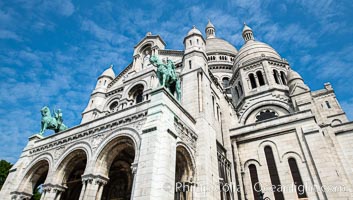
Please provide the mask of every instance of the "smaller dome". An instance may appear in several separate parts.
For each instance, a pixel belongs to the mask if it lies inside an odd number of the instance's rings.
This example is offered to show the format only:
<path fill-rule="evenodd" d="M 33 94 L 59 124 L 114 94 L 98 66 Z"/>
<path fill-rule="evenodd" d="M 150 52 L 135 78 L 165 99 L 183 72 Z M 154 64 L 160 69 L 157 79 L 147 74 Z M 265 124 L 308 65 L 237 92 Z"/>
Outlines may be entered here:
<path fill-rule="evenodd" d="M 115 74 L 112 68 L 113 68 L 113 65 L 110 66 L 110 67 L 103 72 L 100 76 L 101 77 L 106 76 L 112 79 L 116 78 L 115 77 Z"/>
<path fill-rule="evenodd" d="M 301 80 L 303 81 L 302 77 L 295 71 L 291 69 L 290 69 L 287 74 L 287 78 L 288 82 L 289 83 L 294 80 Z"/>
<path fill-rule="evenodd" d="M 226 41 L 222 39 L 218 38 L 208 38 L 206 41 L 206 52 L 207 54 L 212 53 L 218 53 L 220 52 L 233 54 L 233 55 L 237 54 L 238 51 L 237 50 L 233 45 Z"/>
<path fill-rule="evenodd" d="M 303 89 L 307 91 L 311 90 L 310 89 L 304 82 L 304 81 L 300 75 L 295 71 L 291 69 L 290 69 L 287 74 L 287 78 L 290 95 L 291 94 L 296 91 L 294 91 L 297 85 L 298 85 Z"/>
<path fill-rule="evenodd" d="M 194 35 L 192 34 L 197 34 L 202 36 L 202 33 L 195 27 L 197 26 L 193 26 L 193 28 L 188 32 L 187 36 Z"/>

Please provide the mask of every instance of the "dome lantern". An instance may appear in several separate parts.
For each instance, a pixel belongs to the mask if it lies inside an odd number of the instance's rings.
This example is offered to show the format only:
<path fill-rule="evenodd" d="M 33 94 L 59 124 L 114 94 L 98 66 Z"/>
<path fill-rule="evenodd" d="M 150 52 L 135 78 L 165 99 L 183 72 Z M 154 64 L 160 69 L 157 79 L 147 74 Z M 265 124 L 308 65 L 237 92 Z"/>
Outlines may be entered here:
<path fill-rule="evenodd" d="M 251 28 L 249 26 L 248 27 L 244 21 L 244 27 L 242 33 L 243 38 L 245 42 L 249 41 L 250 40 L 254 40 L 253 32 Z"/>
<path fill-rule="evenodd" d="M 205 31 L 206 35 L 206 39 L 210 38 L 214 38 L 216 37 L 215 34 L 215 28 L 213 24 L 212 24 L 210 20 L 208 20 L 208 24 L 206 26 Z"/>

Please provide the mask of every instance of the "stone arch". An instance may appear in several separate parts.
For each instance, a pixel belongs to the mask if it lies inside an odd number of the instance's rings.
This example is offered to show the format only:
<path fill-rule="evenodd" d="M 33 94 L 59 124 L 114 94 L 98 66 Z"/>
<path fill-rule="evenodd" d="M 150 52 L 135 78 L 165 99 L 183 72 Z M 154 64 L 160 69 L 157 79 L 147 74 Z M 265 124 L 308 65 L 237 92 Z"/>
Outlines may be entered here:
<path fill-rule="evenodd" d="M 137 131 L 135 129 L 127 127 L 122 127 L 124 128 L 119 128 L 115 130 L 106 138 L 101 142 L 96 151 L 92 159 L 95 163 L 98 161 L 98 158 L 100 154 L 101 154 L 103 150 L 110 142 L 119 137 L 127 137 L 131 139 L 134 143 L 135 149 L 135 156 L 134 163 L 138 163 L 140 152 L 141 138 Z"/>
<path fill-rule="evenodd" d="M 138 53 L 142 53 L 143 50 L 150 46 L 152 48 L 154 46 L 154 42 L 152 41 L 147 41 L 145 42 L 139 46 L 139 47 L 136 52 Z"/>
<path fill-rule="evenodd" d="M 267 101 L 262 101 L 254 104 L 247 108 L 241 116 L 239 120 L 240 120 L 241 123 L 246 124 L 253 123 L 256 121 L 254 120 L 249 120 L 251 116 L 255 115 L 263 108 L 270 108 L 278 112 L 279 116 L 282 116 L 288 114 L 292 112 L 292 110 L 288 104 L 284 102 L 277 100 L 265 100 Z"/>
<path fill-rule="evenodd" d="M 81 141 L 81 142 L 73 144 L 74 145 L 69 146 L 59 158 L 55 164 L 54 169 L 55 171 L 59 170 L 59 165 L 62 164 L 65 159 L 67 159 L 67 155 L 68 156 L 73 152 L 77 150 L 81 150 L 85 152 L 88 161 L 89 160 L 92 158 L 92 152 L 91 147 L 89 143 L 84 141 Z"/>
<path fill-rule="evenodd" d="M 342 121 L 338 119 L 333 119 L 331 122 L 331 126 L 336 126 L 342 124 Z"/>
<path fill-rule="evenodd" d="M 188 200 L 192 199 L 192 190 L 189 188 L 193 185 L 189 184 L 194 182 L 193 178 L 195 174 L 195 163 L 194 163 L 192 155 L 189 148 L 184 144 L 182 143 L 177 143 L 176 150 L 176 154 L 175 175 L 175 184 L 177 188 L 176 187 L 175 194 L 175 200 Z M 179 187 L 181 186 L 189 186 L 187 187 Z"/>
<path fill-rule="evenodd" d="M 56 166 L 56 172 L 54 182 L 66 188 L 61 197 L 61 200 L 78 200 L 81 192 L 82 186 L 82 175 L 84 175 L 87 168 L 88 162 L 91 156 L 91 151 L 87 143 L 78 143 L 80 144 L 75 144 L 68 148 L 68 149 L 59 160 Z"/>
<path fill-rule="evenodd" d="M 116 94 L 118 95 L 114 95 L 110 97 L 106 100 L 106 102 L 104 106 L 104 110 L 110 111 L 108 110 L 110 110 L 109 106 L 110 107 L 112 103 L 116 101 L 117 102 L 120 104 L 119 100 L 120 102 L 122 95 L 120 94 Z"/>
<path fill-rule="evenodd" d="M 134 176 L 134 172 L 132 168 L 134 166 L 136 158 L 138 154 L 138 147 L 136 144 L 135 138 L 128 134 L 119 132 L 111 137 L 107 138 L 100 146 L 100 147 L 97 151 L 95 158 L 95 174 L 99 174 L 109 179 L 108 183 L 104 187 L 102 196 L 102 200 L 109 199 L 130 199 L 132 192 Z"/>
<path fill-rule="evenodd" d="M 299 162 L 300 161 L 301 163 L 305 163 L 305 161 L 299 153 L 292 151 L 287 151 L 289 152 L 285 152 L 281 157 L 281 160 L 288 160 L 289 158 L 293 158 L 297 161 Z"/>
<path fill-rule="evenodd" d="M 138 85 L 142 85 L 144 89 L 143 92 L 145 92 L 149 87 L 148 88 L 148 83 L 144 80 L 140 80 L 136 82 L 135 83 L 130 85 L 128 88 L 124 89 L 125 90 L 124 93 L 123 97 L 126 98 L 130 99 L 129 98 L 129 94 L 133 88 L 137 86 Z"/>
<path fill-rule="evenodd" d="M 21 178 L 21 181 L 18 189 L 16 190 L 25 194 L 29 197 L 33 195 L 34 190 L 40 185 L 45 183 L 47 179 L 48 175 L 52 168 L 52 163 L 53 163 L 51 154 L 46 153 L 44 154 L 39 156 L 32 161 L 28 166 L 23 174 L 25 175 Z"/>
<path fill-rule="evenodd" d="M 244 182 L 245 188 L 249 194 L 249 195 L 253 194 L 257 196 L 257 192 L 255 191 L 254 190 L 256 186 L 257 190 L 257 191 L 260 186 L 261 180 L 258 178 L 260 177 L 259 175 L 261 171 L 261 165 L 259 161 L 255 159 L 248 159 L 244 164 L 244 168 L 243 168 L 246 175 L 244 179 Z M 250 166 L 255 166 L 255 171 L 251 172 L 250 167 Z M 255 182 L 253 176 L 257 177 L 257 179 Z M 256 182 L 258 183 L 255 183 Z"/>
<path fill-rule="evenodd" d="M 270 140 L 265 140 L 260 143 L 259 143 L 257 152 L 258 154 L 259 159 L 260 163 L 266 163 L 266 160 L 260 159 L 264 157 L 260 156 L 264 152 L 264 148 L 267 146 L 271 147 L 274 155 L 277 161 L 278 160 L 281 164 L 282 160 L 282 156 L 281 158 L 278 147 L 276 143 Z"/>
<path fill-rule="evenodd" d="M 196 163 L 193 151 L 188 145 L 181 141 L 179 141 L 178 143 L 177 141 L 176 148 L 180 147 L 178 148 L 184 148 L 186 152 L 187 152 L 190 159 L 191 169 L 193 170 L 193 174 L 191 175 L 195 176 L 196 172 Z"/>
<path fill-rule="evenodd" d="M 248 160 L 244 162 L 244 169 L 248 169 L 249 165 L 253 164 L 257 167 L 260 168 L 262 166 L 260 162 L 258 160 L 254 159 L 248 159 Z"/>

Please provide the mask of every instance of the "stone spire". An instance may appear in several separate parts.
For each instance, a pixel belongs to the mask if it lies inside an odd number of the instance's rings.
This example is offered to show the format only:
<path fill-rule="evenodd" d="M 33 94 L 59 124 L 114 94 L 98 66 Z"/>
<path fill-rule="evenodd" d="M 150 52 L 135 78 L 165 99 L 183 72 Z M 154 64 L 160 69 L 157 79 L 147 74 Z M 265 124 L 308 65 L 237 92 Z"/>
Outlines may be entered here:
<path fill-rule="evenodd" d="M 250 40 L 254 40 L 253 32 L 251 28 L 249 26 L 248 27 L 244 21 L 244 27 L 242 33 L 243 38 L 245 42 L 249 41 Z"/>
<path fill-rule="evenodd" d="M 206 39 L 211 38 L 215 38 L 215 28 L 213 24 L 212 24 L 210 20 L 208 20 L 208 24 L 206 26 L 205 31 L 206 35 Z"/>

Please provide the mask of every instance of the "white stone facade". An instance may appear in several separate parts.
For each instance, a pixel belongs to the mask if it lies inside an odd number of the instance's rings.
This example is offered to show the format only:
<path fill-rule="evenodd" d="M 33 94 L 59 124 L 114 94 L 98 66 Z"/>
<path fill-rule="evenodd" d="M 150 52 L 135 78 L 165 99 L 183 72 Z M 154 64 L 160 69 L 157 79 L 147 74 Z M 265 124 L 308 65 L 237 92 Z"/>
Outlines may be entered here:
<path fill-rule="evenodd" d="M 149 33 L 135 46 L 131 64 L 116 76 L 112 67 L 104 71 L 98 79 L 87 106 L 83 112 L 81 124 L 60 133 L 45 137 L 36 134 L 30 138 L 19 159 L 13 167 L 0 193 L 0 199 L 31 199 L 34 189 L 42 185 L 42 200 L 123 200 L 127 199 L 146 200 L 222 200 L 257 200 L 262 191 L 267 198 L 279 200 L 284 199 L 323 199 L 342 200 L 353 199 L 353 123 L 349 122 L 335 96 L 332 86 L 328 82 L 320 91 L 311 91 L 299 74 L 269 45 L 255 40 L 252 29 L 245 25 L 242 33 L 245 43 L 239 50 L 226 41 L 216 37 L 216 29 L 210 21 L 205 28 L 205 38 L 195 26 L 187 34 L 183 40 L 184 50 L 169 50 L 160 36 Z M 180 103 L 164 88 L 160 87 L 155 68 L 150 63 L 148 58 L 153 55 L 174 61 L 181 83 L 182 97 Z"/>

